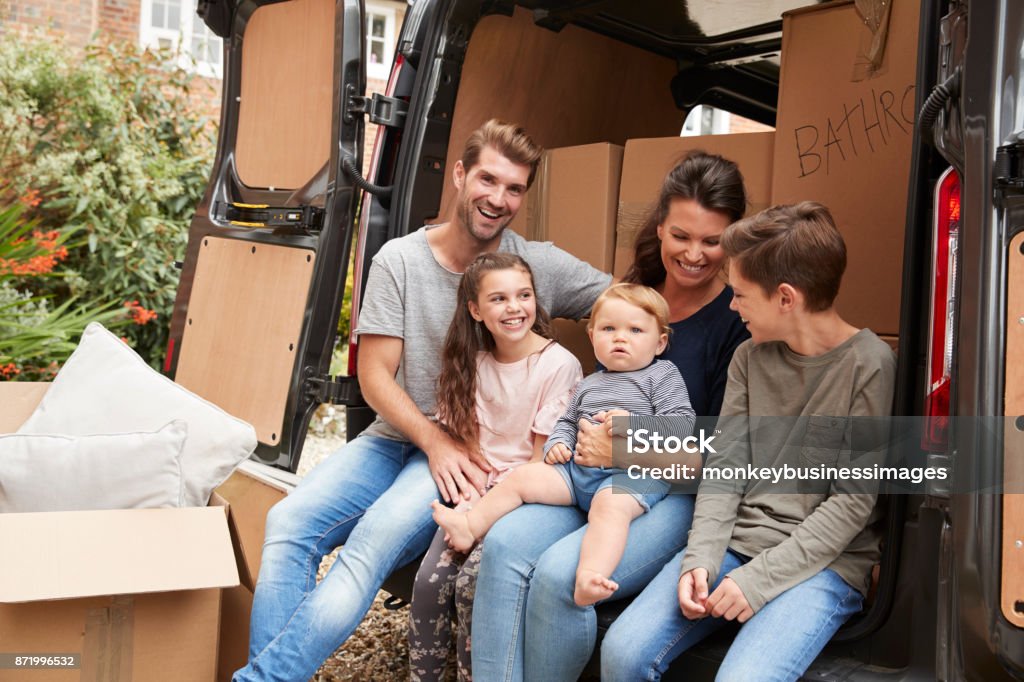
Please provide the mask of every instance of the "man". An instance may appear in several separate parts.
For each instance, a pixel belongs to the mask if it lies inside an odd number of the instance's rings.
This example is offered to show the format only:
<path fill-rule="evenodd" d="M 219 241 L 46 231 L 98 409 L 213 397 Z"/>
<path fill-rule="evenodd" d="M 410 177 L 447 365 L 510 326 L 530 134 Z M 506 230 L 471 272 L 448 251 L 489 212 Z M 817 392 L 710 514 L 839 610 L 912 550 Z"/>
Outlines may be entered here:
<path fill-rule="evenodd" d="M 444 338 L 453 315 L 460 274 L 478 254 L 500 250 L 518 254 L 531 263 L 541 304 L 555 317 L 581 318 L 611 278 L 550 244 L 527 241 L 505 228 L 514 218 L 533 179 L 542 151 L 521 128 L 492 119 L 471 135 L 451 177 L 458 192 L 453 216 L 447 223 L 426 227 L 385 245 L 373 259 L 356 331 L 360 338 L 359 379 L 363 395 L 379 417 L 366 431 L 315 468 L 287 498 L 270 510 L 252 615 L 248 666 L 236 673 L 234 680 L 308 680 L 320 665 L 356 628 L 385 578 L 395 569 L 423 554 L 436 530 L 429 505 L 439 494 L 447 501 L 468 498 L 473 488 L 482 493 L 488 465 L 455 444 L 433 420 L 436 384 Z M 335 564 L 318 586 L 315 578 L 322 557 L 344 543 Z"/>

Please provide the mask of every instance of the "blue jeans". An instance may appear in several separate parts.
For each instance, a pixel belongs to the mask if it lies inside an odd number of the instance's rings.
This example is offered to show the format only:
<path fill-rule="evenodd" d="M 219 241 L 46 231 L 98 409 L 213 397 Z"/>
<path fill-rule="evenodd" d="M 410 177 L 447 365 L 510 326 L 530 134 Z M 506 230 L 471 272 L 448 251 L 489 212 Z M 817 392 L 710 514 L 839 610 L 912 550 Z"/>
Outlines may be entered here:
<path fill-rule="evenodd" d="M 587 516 L 577 508 L 526 504 L 498 521 L 487 535 L 477 583 L 472 625 L 472 658 L 474 678 L 488 682 L 532 680 L 576 680 L 593 653 L 598 624 L 593 606 L 579 607 L 574 602 L 575 573 Z M 693 496 L 670 495 L 631 523 L 626 551 L 611 579 L 620 584 L 615 599 L 638 593 L 685 544 L 693 513 Z"/>
<path fill-rule="evenodd" d="M 791 681 L 799 678 L 845 621 L 862 608 L 863 596 L 830 569 L 825 569 L 769 602 L 741 627 L 716 676 L 717 681 Z M 729 622 L 720 618 L 707 617 L 691 621 L 682 614 L 678 601 L 679 571 L 685 550 L 669 563 L 612 625 L 601 645 L 601 679 L 606 682 L 648 680 L 659 680 L 673 659 Z M 750 559 L 727 550 L 715 588 L 729 572 Z"/>
<path fill-rule="evenodd" d="M 572 499 L 570 503 L 589 513 L 594 496 L 603 488 L 613 488 L 616 494 L 627 494 L 633 497 L 642 508 L 645 513 L 649 512 L 652 506 L 663 499 L 670 490 L 669 484 L 664 481 L 648 478 L 637 480 L 631 479 L 623 469 L 612 467 L 584 467 L 571 460 L 565 463 L 556 464 L 555 469 L 562 477 L 569 489 Z"/>
<path fill-rule="evenodd" d="M 325 660 L 353 633 L 372 603 L 381 584 L 393 570 L 412 561 L 425 551 L 436 529 L 429 504 L 439 496 L 424 453 L 411 443 L 369 436 L 355 438 L 314 468 L 290 495 L 273 507 L 268 515 L 260 571 L 256 587 L 251 620 L 249 663 L 232 678 L 238 682 L 252 680 L 308 680 Z M 345 544 L 328 574 L 318 585 L 315 578 L 322 558 L 341 544 Z"/>

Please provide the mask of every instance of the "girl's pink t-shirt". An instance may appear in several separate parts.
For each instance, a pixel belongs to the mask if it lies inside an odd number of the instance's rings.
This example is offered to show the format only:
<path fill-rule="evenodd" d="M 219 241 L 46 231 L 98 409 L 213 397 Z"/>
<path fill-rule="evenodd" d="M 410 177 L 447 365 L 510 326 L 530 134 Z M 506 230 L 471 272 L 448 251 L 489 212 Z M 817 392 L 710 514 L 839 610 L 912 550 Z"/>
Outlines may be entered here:
<path fill-rule="evenodd" d="M 528 462 L 533 452 L 533 434 L 549 435 L 558 419 L 564 413 L 573 390 L 582 377 L 580 362 L 563 347 L 553 342 L 541 352 L 514 363 L 498 363 L 492 354 L 485 352 L 478 353 L 478 365 L 476 398 L 481 450 L 494 469 L 489 475 L 488 487 L 498 482 L 516 466 Z"/>

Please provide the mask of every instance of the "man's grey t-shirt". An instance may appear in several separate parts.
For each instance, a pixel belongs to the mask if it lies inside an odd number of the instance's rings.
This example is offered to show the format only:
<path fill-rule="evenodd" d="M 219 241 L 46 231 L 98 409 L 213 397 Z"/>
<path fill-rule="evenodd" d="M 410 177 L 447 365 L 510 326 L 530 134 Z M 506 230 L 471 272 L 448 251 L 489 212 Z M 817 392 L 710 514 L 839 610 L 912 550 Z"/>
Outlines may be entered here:
<path fill-rule="evenodd" d="M 444 340 L 455 311 L 458 286 L 462 275 L 447 270 L 438 263 L 426 240 L 426 232 L 437 226 L 427 226 L 409 235 L 387 242 L 372 260 L 364 298 L 358 317 L 356 335 L 381 335 L 403 338 L 404 346 L 396 380 L 424 414 L 432 417 L 436 411 L 436 384 L 439 373 Z M 579 319 L 588 313 L 595 299 L 611 283 L 611 276 L 579 260 L 548 242 L 530 242 L 506 228 L 502 236 L 498 251 L 517 254 L 526 260 L 533 270 L 538 300 L 552 317 Z M 401 433 L 378 417 L 363 433 L 397 440 L 407 440 Z"/>

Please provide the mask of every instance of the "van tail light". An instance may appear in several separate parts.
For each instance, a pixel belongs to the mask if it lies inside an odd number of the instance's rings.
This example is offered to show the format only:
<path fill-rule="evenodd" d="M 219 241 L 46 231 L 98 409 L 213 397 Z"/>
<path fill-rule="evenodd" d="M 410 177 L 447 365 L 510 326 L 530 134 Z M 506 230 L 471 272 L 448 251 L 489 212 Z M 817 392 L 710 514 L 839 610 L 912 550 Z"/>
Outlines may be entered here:
<path fill-rule="evenodd" d="M 355 244 L 356 250 L 353 266 L 353 288 L 351 300 L 351 308 L 349 346 L 347 375 L 357 376 L 358 338 L 355 333 L 361 300 L 363 263 L 369 212 L 366 208 L 370 200 L 368 195 L 364 190 L 360 200 L 361 209 Z M 382 152 L 382 140 L 385 130 L 383 126 L 378 126 L 376 133 L 368 171 L 365 176 L 368 179 L 375 179 Z M 393 96 L 400 73 L 405 63 L 405 57 L 400 53 L 396 53 L 385 91 L 385 96 Z"/>
<path fill-rule="evenodd" d="M 926 421 L 921 445 L 923 450 L 930 452 L 947 452 L 950 415 L 950 387 L 955 326 L 957 278 L 957 257 L 961 210 L 961 183 L 959 174 L 950 167 L 940 178 L 936 190 L 936 201 L 934 210 L 932 280 L 927 371 L 928 377 L 925 411 Z"/>

